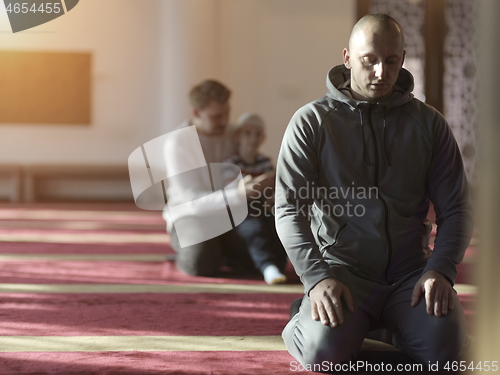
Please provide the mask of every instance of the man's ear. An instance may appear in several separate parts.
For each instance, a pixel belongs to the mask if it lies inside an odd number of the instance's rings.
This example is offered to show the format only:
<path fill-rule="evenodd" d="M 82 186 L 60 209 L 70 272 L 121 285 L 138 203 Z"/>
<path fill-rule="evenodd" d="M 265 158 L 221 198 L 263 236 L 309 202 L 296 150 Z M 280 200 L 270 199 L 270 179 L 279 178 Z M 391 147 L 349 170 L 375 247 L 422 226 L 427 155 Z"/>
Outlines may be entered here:
<path fill-rule="evenodd" d="M 343 51 L 343 62 L 345 66 L 347 69 L 351 69 L 350 56 L 349 50 L 346 48 L 344 48 Z"/>
<path fill-rule="evenodd" d="M 194 108 L 193 107 L 192 112 L 194 118 L 198 118 L 200 117 L 200 113 L 198 108 Z"/>
<path fill-rule="evenodd" d="M 401 68 L 403 67 L 405 58 L 406 50 L 403 50 L 403 55 L 401 64 Z"/>

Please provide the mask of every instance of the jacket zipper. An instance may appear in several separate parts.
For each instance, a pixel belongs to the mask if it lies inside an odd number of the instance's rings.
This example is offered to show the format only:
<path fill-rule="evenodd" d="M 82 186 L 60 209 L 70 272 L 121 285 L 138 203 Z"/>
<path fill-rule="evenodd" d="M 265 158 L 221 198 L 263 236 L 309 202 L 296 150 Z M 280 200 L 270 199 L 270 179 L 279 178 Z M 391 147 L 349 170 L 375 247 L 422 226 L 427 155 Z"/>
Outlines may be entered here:
<path fill-rule="evenodd" d="M 389 213 L 388 206 L 385 200 L 379 195 L 379 198 L 382 202 L 384 209 L 384 218 L 385 230 L 387 241 L 387 247 L 388 251 L 387 256 L 387 267 L 385 271 L 385 278 L 388 283 L 392 283 L 388 279 L 387 274 L 387 270 L 389 267 L 392 257 L 392 243 L 389 231 L 388 215 Z M 378 158 L 378 150 L 375 133 L 372 123 L 371 115 L 372 111 L 372 107 L 375 104 L 369 104 L 368 111 L 368 122 L 372 136 L 373 143 L 374 147 L 375 161 L 375 169 L 374 186 L 378 188 L 379 169 Z"/>

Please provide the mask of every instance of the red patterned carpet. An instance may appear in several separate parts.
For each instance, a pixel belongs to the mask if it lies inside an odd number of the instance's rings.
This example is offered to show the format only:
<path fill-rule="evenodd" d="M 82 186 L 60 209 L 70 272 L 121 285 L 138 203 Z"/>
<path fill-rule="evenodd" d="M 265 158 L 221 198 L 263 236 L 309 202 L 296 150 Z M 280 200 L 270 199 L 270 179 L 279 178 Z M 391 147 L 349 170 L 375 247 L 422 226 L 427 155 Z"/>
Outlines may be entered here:
<path fill-rule="evenodd" d="M 294 360 L 284 349 L 280 334 L 288 319 L 290 303 L 300 295 L 301 287 L 292 270 L 288 269 L 292 284 L 269 287 L 260 279 L 231 278 L 228 273 L 216 278 L 194 278 L 179 273 L 173 264 L 165 261 L 165 255 L 172 252 L 160 213 L 137 210 L 133 204 L 83 204 L 4 205 L 0 207 L 0 375 L 15 374 L 138 374 L 281 374 L 304 373 L 290 362 Z M 368 346 L 359 357 L 375 362 L 383 360 L 387 362 L 405 360 L 401 353 L 372 350 Z M 460 295 L 469 318 L 473 315 L 474 287 L 465 287 Z M 475 248 L 471 248 L 467 263 L 461 269 L 461 283 L 466 283 Z"/>

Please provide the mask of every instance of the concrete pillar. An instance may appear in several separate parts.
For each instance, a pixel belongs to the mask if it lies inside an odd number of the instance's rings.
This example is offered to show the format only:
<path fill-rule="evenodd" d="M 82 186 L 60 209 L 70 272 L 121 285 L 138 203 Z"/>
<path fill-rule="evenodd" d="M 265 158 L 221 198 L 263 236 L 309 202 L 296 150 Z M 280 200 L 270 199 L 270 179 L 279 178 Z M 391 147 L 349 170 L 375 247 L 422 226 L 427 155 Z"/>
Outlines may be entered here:
<path fill-rule="evenodd" d="M 480 109 L 480 137 L 482 141 L 480 160 L 480 184 L 477 199 L 479 210 L 480 248 L 477 273 L 477 280 L 479 288 L 479 298 L 477 306 L 477 317 L 474 335 L 474 361 L 483 361 L 483 370 L 485 361 L 496 361 L 500 367 L 500 288 L 499 283 L 500 261 L 500 169 L 499 165 L 500 157 L 500 103 L 498 92 L 500 85 L 499 63 L 500 59 L 500 51 L 497 44 L 500 39 L 500 23 L 497 18 L 500 13 L 500 0 L 482 0 L 479 5 L 479 32 L 481 44 L 480 56 L 481 96 L 479 105 Z M 478 371 L 468 372 L 472 374 Z"/>
<path fill-rule="evenodd" d="M 161 131 L 165 133 L 173 129 L 189 116 L 191 111 L 187 97 L 189 91 L 192 86 L 207 78 L 213 78 L 217 79 L 219 62 L 221 58 L 219 49 L 219 0 L 166 0 L 162 2 L 162 18 L 164 22 L 162 26 L 162 122 Z"/>

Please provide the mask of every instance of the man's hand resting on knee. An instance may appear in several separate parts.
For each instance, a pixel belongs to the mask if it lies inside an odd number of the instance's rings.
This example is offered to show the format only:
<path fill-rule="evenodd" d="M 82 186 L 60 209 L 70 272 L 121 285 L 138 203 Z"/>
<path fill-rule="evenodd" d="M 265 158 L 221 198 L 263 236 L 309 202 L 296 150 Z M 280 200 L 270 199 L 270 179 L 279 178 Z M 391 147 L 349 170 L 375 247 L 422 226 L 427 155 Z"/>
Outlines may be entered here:
<path fill-rule="evenodd" d="M 452 286 L 448 279 L 438 272 L 430 270 L 430 271 L 425 272 L 417 282 L 414 288 L 411 301 L 411 306 L 415 306 L 417 305 L 421 295 L 424 293 L 426 304 L 426 309 L 428 314 L 438 316 L 446 315 L 448 311 L 453 309 L 453 291 Z"/>
<path fill-rule="evenodd" d="M 314 286 L 309 293 L 311 304 L 312 319 L 317 321 L 320 320 L 322 324 L 331 326 L 332 328 L 344 323 L 341 298 L 342 296 L 344 299 L 347 307 L 352 313 L 354 310 L 354 306 L 352 297 L 348 288 L 334 278 L 328 278 L 323 280 Z"/>

